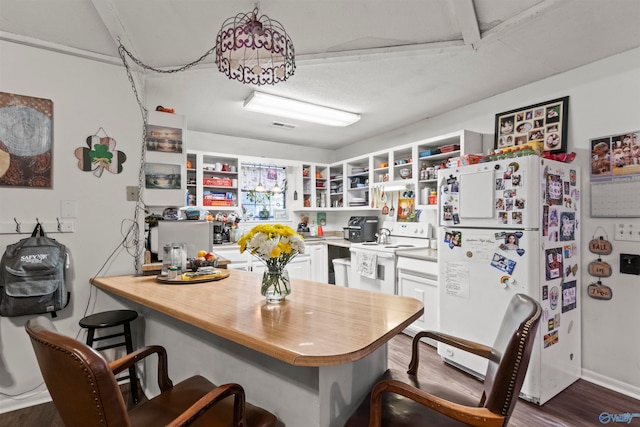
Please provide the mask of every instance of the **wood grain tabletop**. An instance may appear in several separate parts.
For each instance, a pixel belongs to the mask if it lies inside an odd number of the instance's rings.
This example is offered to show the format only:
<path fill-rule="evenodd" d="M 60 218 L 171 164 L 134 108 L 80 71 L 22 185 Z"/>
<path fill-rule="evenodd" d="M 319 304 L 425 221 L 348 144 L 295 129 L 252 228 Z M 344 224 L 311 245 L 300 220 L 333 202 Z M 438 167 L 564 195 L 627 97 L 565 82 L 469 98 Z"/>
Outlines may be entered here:
<path fill-rule="evenodd" d="M 231 269 L 229 278 L 205 283 L 176 285 L 159 283 L 154 276 L 117 276 L 93 278 L 91 282 L 97 287 L 168 315 L 209 332 L 293 365 L 304 366 L 331 366 L 358 360 L 370 354 L 421 316 L 424 310 L 422 303 L 417 299 L 296 279 L 292 279 L 292 292 L 283 303 L 268 303 L 260 293 L 261 274 Z"/>

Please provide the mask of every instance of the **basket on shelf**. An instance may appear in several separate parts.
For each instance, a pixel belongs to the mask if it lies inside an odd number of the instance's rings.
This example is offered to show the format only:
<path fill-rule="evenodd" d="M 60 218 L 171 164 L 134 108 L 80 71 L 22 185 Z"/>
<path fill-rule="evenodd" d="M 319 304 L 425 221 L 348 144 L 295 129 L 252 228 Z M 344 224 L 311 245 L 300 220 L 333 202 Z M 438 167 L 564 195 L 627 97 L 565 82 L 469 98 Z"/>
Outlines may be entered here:
<path fill-rule="evenodd" d="M 204 177 L 203 180 L 203 185 L 208 186 L 232 187 L 232 179 L 216 178 L 208 177 Z"/>

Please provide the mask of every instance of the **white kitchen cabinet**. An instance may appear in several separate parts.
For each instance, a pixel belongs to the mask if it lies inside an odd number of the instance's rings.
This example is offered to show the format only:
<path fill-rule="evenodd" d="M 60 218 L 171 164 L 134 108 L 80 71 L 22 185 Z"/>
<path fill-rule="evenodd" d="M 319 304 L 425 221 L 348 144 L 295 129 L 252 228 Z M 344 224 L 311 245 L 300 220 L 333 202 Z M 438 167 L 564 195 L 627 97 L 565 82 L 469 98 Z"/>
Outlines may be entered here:
<path fill-rule="evenodd" d="M 250 271 L 251 261 L 251 256 L 248 252 L 240 253 L 239 246 L 235 245 L 217 245 L 219 246 L 213 245 L 213 252 L 220 257 L 229 260 L 229 263 L 226 268 L 230 270 L 235 269 L 239 269 L 247 271 Z"/>
<path fill-rule="evenodd" d="M 324 283 L 328 283 L 328 253 L 327 246 L 323 243 L 316 244 L 306 244 L 306 251 L 310 256 L 310 276 L 313 281 Z"/>
<path fill-rule="evenodd" d="M 328 193 L 329 195 L 329 168 L 325 166 L 316 165 L 315 172 L 315 195 L 316 207 L 321 208 L 326 208 L 329 203 L 330 203 Z"/>
<path fill-rule="evenodd" d="M 221 154 L 194 151 L 190 151 L 186 154 L 191 167 L 186 170 L 187 189 L 190 196 L 195 194 L 195 198 L 190 205 L 197 205 L 216 212 L 220 210 L 237 210 L 239 206 L 239 175 L 240 165 L 237 157 Z"/>
<path fill-rule="evenodd" d="M 289 275 L 291 279 L 298 279 L 311 280 L 311 257 L 302 257 L 298 256 L 289 263 L 287 267 L 289 271 Z"/>
<path fill-rule="evenodd" d="M 483 134 L 462 130 L 456 132 L 397 146 L 330 164 L 302 162 L 290 167 L 294 177 L 290 177 L 290 189 L 295 195 L 289 208 L 297 211 L 368 210 L 372 208 L 379 210 L 382 206 L 379 199 L 382 193 L 378 187 L 386 183 L 395 187 L 401 184 L 415 191 L 416 209 L 436 210 L 437 204 L 428 204 L 428 190 L 438 191 L 435 175 L 429 179 L 421 175 L 421 169 L 442 166 L 449 158 L 482 152 Z M 193 166 L 186 170 L 186 189 L 196 196 L 195 205 L 204 206 L 203 192 L 208 191 L 219 197 L 224 194 L 225 200 L 216 201 L 216 206 L 205 206 L 210 210 L 238 210 L 240 205 L 240 187 L 248 184 L 242 173 L 242 158 L 231 155 L 205 152 L 188 151 L 187 158 Z M 219 163 L 235 167 L 235 171 L 209 171 L 208 167 Z M 204 184 L 204 179 L 214 177 L 222 178 L 221 186 Z M 453 149 L 441 153 L 443 147 Z"/>
<path fill-rule="evenodd" d="M 400 147 L 391 151 L 391 157 L 393 160 L 393 164 L 389 165 L 390 173 L 390 180 L 395 181 L 402 181 L 406 183 L 411 183 L 413 178 L 415 175 L 414 170 L 413 145 Z"/>
<path fill-rule="evenodd" d="M 315 167 L 310 164 L 303 164 L 302 169 L 303 196 L 303 208 L 310 208 L 315 205 L 315 201 L 314 196 L 312 190 L 315 187 L 314 170 Z"/>
<path fill-rule="evenodd" d="M 371 173 L 371 167 L 372 157 L 368 156 L 349 160 L 346 164 L 346 169 L 347 181 L 345 182 L 346 188 L 346 196 L 344 207 L 363 209 L 369 208 Z"/>
<path fill-rule="evenodd" d="M 343 182 L 343 194 L 338 191 L 331 191 L 331 208 L 366 209 L 381 207 L 377 201 L 381 193 L 375 187 L 403 186 L 414 191 L 417 209 L 436 209 L 437 204 L 428 204 L 429 190 L 438 191 L 434 174 L 432 178 L 427 178 L 420 174 L 422 168 L 436 168 L 445 165 L 449 158 L 482 153 L 483 134 L 462 130 L 456 132 L 398 146 L 372 153 L 365 157 L 351 158 L 329 166 L 330 176 L 340 176 L 338 171 L 341 167 L 345 178 Z M 330 188 L 337 190 L 339 183 L 329 182 Z M 373 196 L 373 205 L 369 196 Z"/>
<path fill-rule="evenodd" d="M 445 167 L 446 163 L 449 158 L 472 154 L 481 154 L 483 138 L 482 134 L 469 131 L 464 130 L 424 140 L 416 143 L 416 158 L 414 168 L 414 182 L 417 182 L 416 191 L 416 208 L 423 209 L 437 209 L 437 203 L 428 203 L 428 196 L 431 191 L 435 191 L 438 196 L 437 173 L 438 168 Z M 421 175 L 419 171 L 423 169 L 434 168 L 435 173 L 429 173 L 428 176 Z"/>
<path fill-rule="evenodd" d="M 437 262 L 416 259 L 403 257 L 398 257 L 398 264 L 397 278 L 398 282 L 398 293 L 403 296 L 412 297 L 421 301 L 424 306 L 424 311 L 423 315 L 408 327 L 406 332 L 413 335 L 422 330 L 438 330 L 438 291 Z M 425 339 L 430 345 L 437 346 L 433 340 Z"/>
<path fill-rule="evenodd" d="M 380 152 L 373 155 L 373 172 L 372 176 L 373 180 L 373 183 L 380 183 L 387 182 L 391 179 L 390 170 L 390 151 L 383 151 L 385 152 Z"/>
<path fill-rule="evenodd" d="M 305 163 L 302 167 L 303 199 L 303 209 L 306 208 L 313 210 L 320 208 L 325 209 L 331 202 L 329 195 L 329 185 L 330 173 L 328 165 Z"/>
<path fill-rule="evenodd" d="M 186 177 L 187 195 L 186 204 L 189 206 L 196 206 L 197 204 L 198 185 L 197 184 L 198 179 L 197 178 L 198 173 L 196 167 L 198 163 L 198 156 L 192 152 L 187 152 L 186 173 Z"/>
<path fill-rule="evenodd" d="M 311 280 L 311 258 L 308 256 L 302 256 L 298 255 L 286 265 L 288 270 L 290 279 L 298 279 Z M 262 275 L 266 270 L 266 266 L 258 260 L 252 260 L 251 267 L 251 271 Z M 295 292 L 295 288 L 291 291 Z"/>
<path fill-rule="evenodd" d="M 340 208 L 344 206 L 344 201 L 345 187 L 344 183 L 345 179 L 344 174 L 344 167 L 342 163 L 329 166 L 329 195 L 329 208 Z"/>

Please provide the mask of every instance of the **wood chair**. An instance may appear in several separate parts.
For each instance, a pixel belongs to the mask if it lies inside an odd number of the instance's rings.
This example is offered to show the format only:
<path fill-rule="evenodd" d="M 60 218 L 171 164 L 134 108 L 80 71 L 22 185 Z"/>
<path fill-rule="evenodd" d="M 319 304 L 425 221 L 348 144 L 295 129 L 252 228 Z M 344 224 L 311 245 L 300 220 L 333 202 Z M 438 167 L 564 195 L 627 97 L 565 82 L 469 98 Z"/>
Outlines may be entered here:
<path fill-rule="evenodd" d="M 493 347 L 487 346 L 452 336 L 432 331 L 422 331 L 413 338 L 412 357 L 407 373 L 389 368 L 345 425 L 347 427 L 454 426 L 468 425 L 485 427 L 506 426 L 517 401 L 527 369 L 541 314 L 541 306 L 527 295 L 517 294 L 512 298 L 503 319 Z M 418 379 L 419 343 L 424 336 L 486 358 L 488 366 L 483 385 L 483 393 L 479 399 L 447 389 L 446 384 L 433 384 Z"/>
<path fill-rule="evenodd" d="M 30 337 L 43 376 L 54 403 L 66 427 L 115 426 L 119 427 L 140 426 L 217 426 L 239 427 L 243 426 L 272 427 L 276 425 L 277 417 L 263 409 L 246 402 L 243 388 L 238 384 L 226 384 L 218 387 L 201 376 L 193 376 L 173 386 L 168 374 L 166 350 L 160 346 L 150 346 L 139 349 L 113 362 L 109 363 L 94 349 L 75 339 L 59 334 L 51 321 L 47 317 L 40 316 L 28 321 L 25 328 Z M 158 354 L 158 380 L 161 394 L 132 408 L 128 411 L 114 375 L 153 354 Z"/>

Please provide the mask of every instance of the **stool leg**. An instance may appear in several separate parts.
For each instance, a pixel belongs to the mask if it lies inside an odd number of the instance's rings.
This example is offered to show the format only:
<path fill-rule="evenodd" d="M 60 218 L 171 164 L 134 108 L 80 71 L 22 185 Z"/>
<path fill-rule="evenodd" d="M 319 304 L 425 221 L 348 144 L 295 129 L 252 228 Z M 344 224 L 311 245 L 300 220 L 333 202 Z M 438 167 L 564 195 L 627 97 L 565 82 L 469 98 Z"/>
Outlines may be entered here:
<path fill-rule="evenodd" d="M 93 328 L 88 328 L 87 333 L 86 343 L 89 347 L 93 347 L 94 337 L 95 329 Z"/>
<path fill-rule="evenodd" d="M 133 403 L 137 404 L 139 400 L 138 393 L 138 388 L 136 370 L 135 364 L 129 368 L 129 374 L 131 391 Z M 131 331 L 130 324 L 125 322 L 124 327 L 126 350 L 128 354 L 133 352 L 133 347 Z"/>

